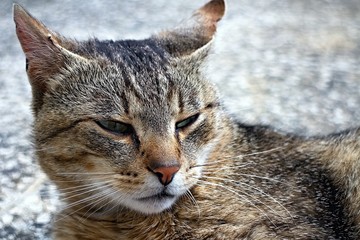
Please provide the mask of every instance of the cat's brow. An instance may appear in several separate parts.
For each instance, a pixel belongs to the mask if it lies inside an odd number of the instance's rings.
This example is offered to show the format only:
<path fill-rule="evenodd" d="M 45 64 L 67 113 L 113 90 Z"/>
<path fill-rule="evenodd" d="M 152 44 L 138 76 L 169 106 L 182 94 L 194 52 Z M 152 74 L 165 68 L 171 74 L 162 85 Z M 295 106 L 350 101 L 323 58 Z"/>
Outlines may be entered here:
<path fill-rule="evenodd" d="M 62 133 L 66 132 L 73 128 L 79 123 L 84 121 L 93 120 L 90 118 L 82 118 L 84 119 L 80 119 L 73 122 L 69 125 L 65 127 L 58 129 L 55 131 L 51 133 L 45 137 L 38 139 L 39 143 L 45 143 L 49 140 L 54 138 L 58 135 Z"/>
<path fill-rule="evenodd" d="M 220 106 L 221 105 L 220 102 L 216 101 L 217 102 L 211 102 L 206 104 L 205 109 L 215 108 Z"/>

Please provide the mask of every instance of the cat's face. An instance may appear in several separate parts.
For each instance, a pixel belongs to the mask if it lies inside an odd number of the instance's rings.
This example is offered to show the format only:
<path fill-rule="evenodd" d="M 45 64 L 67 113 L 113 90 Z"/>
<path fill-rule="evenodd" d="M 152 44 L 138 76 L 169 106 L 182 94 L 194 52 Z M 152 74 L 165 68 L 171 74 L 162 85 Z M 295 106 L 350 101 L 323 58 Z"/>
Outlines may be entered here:
<path fill-rule="evenodd" d="M 19 38 L 28 60 L 28 75 L 33 87 L 35 119 L 34 130 L 37 154 L 43 169 L 65 195 L 64 200 L 74 207 L 100 212 L 125 207 L 146 214 L 158 213 L 171 207 L 178 198 L 188 192 L 201 176 L 201 168 L 217 142 L 219 119 L 219 106 L 217 97 L 212 85 L 202 79 L 198 63 L 205 55 L 208 39 L 202 43 L 190 43 L 188 49 L 183 49 L 183 44 L 176 49 L 176 44 L 172 42 L 172 33 L 142 41 L 102 42 L 95 40 L 82 43 L 69 42 L 57 36 L 48 35 L 42 39 L 43 32 L 48 30 L 39 24 L 21 9 L 15 10 L 15 18 Z M 39 49 L 28 48 L 32 40 Z M 31 35 L 26 35 L 31 31 L 36 32 Z M 51 58 L 52 66 L 47 58 Z"/>
<path fill-rule="evenodd" d="M 131 73 L 131 69 L 125 70 L 114 64 L 109 63 L 102 68 L 96 59 L 80 66 L 76 66 L 55 76 L 59 80 L 54 82 L 44 97 L 42 108 L 39 110 L 35 125 L 39 159 L 42 166 L 51 178 L 66 188 L 82 185 L 93 185 L 94 189 L 90 191 L 90 195 L 106 196 L 109 206 L 119 204 L 144 213 L 156 213 L 170 207 L 180 196 L 184 194 L 195 184 L 201 173 L 201 168 L 216 141 L 217 113 L 218 102 L 214 90 L 196 74 L 183 72 L 182 68 L 171 63 L 154 69 L 146 69 L 145 64 L 139 72 Z"/>

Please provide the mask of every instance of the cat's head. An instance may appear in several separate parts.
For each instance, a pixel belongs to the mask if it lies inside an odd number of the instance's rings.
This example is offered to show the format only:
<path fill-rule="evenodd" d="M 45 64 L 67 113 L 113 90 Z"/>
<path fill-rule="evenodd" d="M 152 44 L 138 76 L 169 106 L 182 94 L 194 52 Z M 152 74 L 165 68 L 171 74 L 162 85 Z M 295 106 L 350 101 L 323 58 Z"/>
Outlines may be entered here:
<path fill-rule="evenodd" d="M 16 31 L 27 60 L 26 67 L 33 94 L 33 107 L 35 119 L 34 132 L 37 155 L 43 169 L 65 195 L 67 201 L 72 203 L 72 207 L 96 211 L 123 206 L 145 214 L 157 213 L 171 207 L 178 198 L 187 193 L 201 175 L 201 167 L 216 144 L 220 131 L 219 101 L 213 86 L 202 77 L 200 69 L 209 49 L 210 43 L 216 30 L 216 24 L 224 14 L 224 2 L 220 0 L 212 0 L 194 13 L 188 21 L 173 30 L 162 32 L 145 40 L 115 41 L 99 41 L 95 39 L 79 42 L 67 39 L 51 31 L 30 15 L 20 6 L 14 5 L 14 18 L 16 25 Z"/>

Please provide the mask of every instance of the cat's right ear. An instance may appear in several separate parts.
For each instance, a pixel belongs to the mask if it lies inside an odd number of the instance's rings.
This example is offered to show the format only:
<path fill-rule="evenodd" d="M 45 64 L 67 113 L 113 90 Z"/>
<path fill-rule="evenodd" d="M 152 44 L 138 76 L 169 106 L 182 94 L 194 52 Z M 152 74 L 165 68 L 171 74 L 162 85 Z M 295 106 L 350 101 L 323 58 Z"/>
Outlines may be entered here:
<path fill-rule="evenodd" d="M 69 50 L 75 48 L 75 43 L 62 37 L 48 29 L 47 27 L 38 20 L 30 15 L 24 8 L 17 4 L 14 4 L 13 9 L 14 19 L 16 26 L 16 32 L 26 58 L 26 70 L 32 87 L 35 112 L 42 102 L 42 97 L 46 91 L 49 85 L 49 79 L 57 73 L 61 68 L 65 67 L 67 61 L 74 58 L 78 59 L 83 58 L 73 53 Z"/>
<path fill-rule="evenodd" d="M 161 32 L 153 37 L 161 43 L 170 54 L 177 57 L 188 56 L 203 47 L 210 43 L 214 36 L 215 35 L 218 21 L 220 21 L 223 16 L 225 12 L 225 0 L 212 0 L 194 12 L 191 18 L 184 22 L 174 29 Z"/>

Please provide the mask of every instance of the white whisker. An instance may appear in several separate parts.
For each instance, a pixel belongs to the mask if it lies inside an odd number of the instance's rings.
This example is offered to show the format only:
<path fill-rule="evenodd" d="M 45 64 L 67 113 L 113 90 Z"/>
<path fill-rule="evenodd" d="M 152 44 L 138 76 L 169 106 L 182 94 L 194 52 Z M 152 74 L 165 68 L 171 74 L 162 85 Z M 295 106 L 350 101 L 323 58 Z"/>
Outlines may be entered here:
<path fill-rule="evenodd" d="M 199 165 L 195 165 L 190 168 L 200 167 L 213 166 L 215 167 L 218 164 L 230 161 L 235 164 L 237 163 L 237 159 L 242 159 L 246 157 L 264 154 L 276 151 L 280 149 L 283 149 L 283 147 L 278 147 L 274 148 L 262 151 L 252 153 L 244 154 L 239 155 L 235 157 L 225 157 L 219 160 L 212 161 L 204 164 Z M 256 164 L 255 162 L 245 162 L 247 163 L 242 163 L 242 165 L 247 166 L 247 165 Z"/>
<path fill-rule="evenodd" d="M 66 191 L 66 189 L 65 189 L 61 189 L 61 193 L 60 196 L 67 196 L 70 194 L 77 193 L 79 194 L 73 195 L 67 198 L 72 198 L 82 194 L 86 194 L 86 193 L 94 191 L 100 188 L 100 190 L 102 186 L 99 186 L 98 183 L 90 183 L 92 184 L 87 184 L 79 186 L 68 188 L 67 189 L 71 191 Z M 101 182 L 103 184 L 107 184 L 112 182 L 110 179 L 109 181 Z M 90 190 L 91 191 L 86 191 L 86 190 Z"/>
<path fill-rule="evenodd" d="M 94 192 L 110 186 L 110 184 L 106 184 L 108 185 L 101 185 L 95 188 L 90 189 L 90 190 L 79 193 L 75 195 L 69 196 L 61 199 L 66 200 L 79 196 Z M 98 192 L 82 199 L 67 205 L 68 208 L 70 208 L 74 206 L 78 205 L 87 201 L 89 200 L 87 199 L 97 196 L 99 194 L 103 193 L 101 192 L 102 191 Z"/>
<path fill-rule="evenodd" d="M 90 176 L 103 175 L 113 175 L 117 173 L 111 172 L 103 172 L 85 173 L 73 172 L 69 172 L 67 173 L 58 173 L 56 174 L 60 176 L 73 175 L 86 175 Z"/>
<path fill-rule="evenodd" d="M 244 196 L 241 194 L 243 194 L 252 198 L 255 198 L 244 192 L 243 191 L 239 191 L 242 193 L 240 194 L 234 190 L 228 187 L 224 186 L 220 184 L 209 182 L 202 180 L 199 179 L 198 181 L 206 185 L 218 187 L 225 189 L 227 191 L 232 193 L 242 199 L 249 203 L 249 204 L 255 208 L 260 212 L 275 226 L 276 226 L 265 211 L 256 206 L 254 203 Z"/>
<path fill-rule="evenodd" d="M 89 196 L 81 200 L 75 202 L 71 204 L 66 205 L 66 206 L 62 211 L 65 216 L 61 217 L 62 218 L 55 220 L 58 221 L 59 221 L 87 207 L 91 205 L 93 200 L 95 200 L 103 197 L 102 193 L 96 193 L 96 194 Z M 80 204 L 88 202 L 86 205 L 80 208 L 79 208 L 72 212 L 68 214 L 64 214 L 64 211 Z"/>
<path fill-rule="evenodd" d="M 115 191 L 113 191 L 105 195 L 101 198 L 97 200 L 94 202 L 92 202 L 93 206 L 86 211 L 87 212 L 82 215 L 86 216 L 85 220 L 86 219 L 90 218 L 94 213 L 99 211 L 102 208 L 107 205 L 109 205 L 109 196 L 113 195 L 118 192 L 114 189 L 111 189 Z M 92 211 L 93 208 L 104 200 L 108 200 L 107 201 L 103 206 L 99 206 L 95 209 L 97 210 Z M 108 210 L 107 211 L 109 212 L 117 206 L 115 205 L 114 205 Z M 88 215 L 89 211 L 91 213 Z"/>
<path fill-rule="evenodd" d="M 189 198 L 190 200 L 194 205 L 195 206 L 196 206 L 198 213 L 198 219 L 200 219 L 201 213 L 200 207 L 199 206 L 195 198 L 189 189 L 188 191 L 187 189 L 187 193 L 186 191 L 185 196 Z"/>
<path fill-rule="evenodd" d="M 270 195 L 259 188 L 252 186 L 251 185 L 240 181 L 236 181 L 231 179 L 222 178 L 206 176 L 206 178 L 211 179 L 219 180 L 232 183 L 236 185 L 238 185 L 239 184 L 255 190 L 262 194 L 263 195 L 269 198 L 277 204 L 283 209 L 284 209 L 289 216 L 293 219 L 293 217 L 286 207 L 276 199 Z M 260 203 L 267 207 L 274 213 L 279 216 L 282 216 L 278 212 L 271 207 L 264 203 L 258 199 L 256 200 L 260 202 Z"/>

